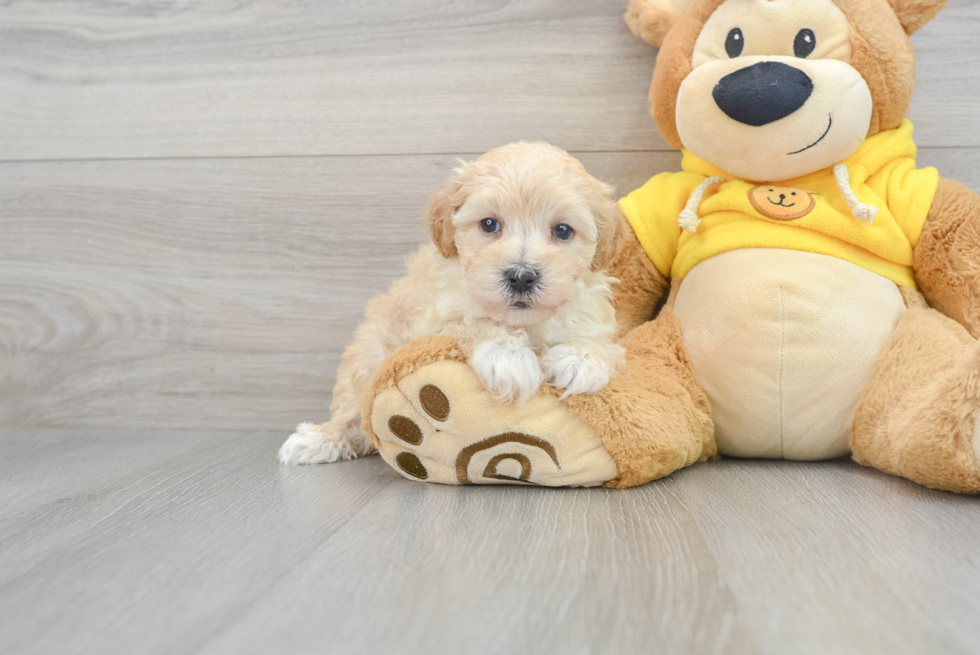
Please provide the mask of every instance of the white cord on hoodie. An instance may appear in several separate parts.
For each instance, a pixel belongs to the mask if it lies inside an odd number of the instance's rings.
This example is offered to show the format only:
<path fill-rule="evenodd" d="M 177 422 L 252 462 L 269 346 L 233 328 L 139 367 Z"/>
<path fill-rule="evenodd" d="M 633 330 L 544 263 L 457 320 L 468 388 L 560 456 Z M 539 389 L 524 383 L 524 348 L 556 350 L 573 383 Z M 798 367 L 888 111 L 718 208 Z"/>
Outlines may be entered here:
<path fill-rule="evenodd" d="M 846 164 L 836 164 L 833 169 L 836 182 L 841 193 L 856 219 L 865 223 L 869 226 L 873 224 L 879 210 L 876 206 L 865 204 L 857 198 L 850 185 L 849 173 Z M 679 216 L 678 223 L 681 228 L 690 233 L 695 233 L 701 221 L 698 215 L 698 211 L 706 193 L 714 187 L 726 181 L 721 177 L 713 176 L 707 178 L 697 186 Z"/>
<path fill-rule="evenodd" d="M 680 213 L 678 223 L 682 229 L 690 233 L 695 233 L 701 221 L 698 216 L 698 211 L 706 193 L 713 187 L 725 182 L 725 178 L 714 176 L 707 178 L 695 188 L 684 208 Z"/>
<path fill-rule="evenodd" d="M 839 190 L 847 203 L 856 219 L 865 223 L 870 226 L 872 225 L 878 213 L 878 208 L 872 205 L 868 205 L 859 201 L 850 186 L 849 173 L 846 165 L 842 163 L 834 166 L 834 174 Z"/>

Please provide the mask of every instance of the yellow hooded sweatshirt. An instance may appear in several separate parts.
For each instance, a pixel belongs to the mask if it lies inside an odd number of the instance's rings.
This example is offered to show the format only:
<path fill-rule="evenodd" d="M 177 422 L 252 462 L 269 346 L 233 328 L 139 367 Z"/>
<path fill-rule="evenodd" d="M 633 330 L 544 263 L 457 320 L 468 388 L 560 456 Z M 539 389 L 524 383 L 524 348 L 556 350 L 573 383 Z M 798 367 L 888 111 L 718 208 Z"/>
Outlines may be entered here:
<path fill-rule="evenodd" d="M 651 261 L 666 278 L 681 279 L 700 262 L 720 253 L 747 248 L 773 248 L 806 251 L 833 256 L 853 263 L 904 286 L 915 288 L 912 252 L 926 220 L 938 186 L 939 175 L 935 168 L 916 169 L 912 124 L 906 119 L 897 129 L 884 131 L 867 140 L 840 165 L 776 184 L 755 184 L 737 179 L 684 149 L 681 173 L 661 173 L 621 200 L 619 204 Z"/>

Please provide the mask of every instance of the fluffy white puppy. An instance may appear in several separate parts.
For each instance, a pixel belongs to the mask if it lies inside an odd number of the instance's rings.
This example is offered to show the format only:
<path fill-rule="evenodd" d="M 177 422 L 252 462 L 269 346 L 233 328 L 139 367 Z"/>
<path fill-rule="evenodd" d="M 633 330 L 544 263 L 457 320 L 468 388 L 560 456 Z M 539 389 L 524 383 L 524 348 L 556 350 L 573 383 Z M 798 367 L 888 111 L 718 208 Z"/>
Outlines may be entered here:
<path fill-rule="evenodd" d="M 602 389 L 624 361 L 624 350 L 612 341 L 616 326 L 609 285 L 615 280 L 602 273 L 621 248 L 625 227 L 617 206 L 610 198 L 611 188 L 587 174 L 580 162 L 550 144 L 518 142 L 497 148 L 455 170 L 449 185 L 434 196 L 427 215 L 434 243 L 422 246 L 408 261 L 408 275 L 394 284 L 389 293 L 372 301 L 351 345 L 344 350 L 333 394 L 330 422 L 320 425 L 302 423 L 279 451 L 280 462 L 291 464 L 333 462 L 369 454 L 375 449 L 359 428 L 362 396 L 385 357 L 399 347 L 428 334 L 455 336 L 482 384 L 501 402 L 524 402 L 544 381 L 564 390 L 565 394 L 590 394 Z"/>

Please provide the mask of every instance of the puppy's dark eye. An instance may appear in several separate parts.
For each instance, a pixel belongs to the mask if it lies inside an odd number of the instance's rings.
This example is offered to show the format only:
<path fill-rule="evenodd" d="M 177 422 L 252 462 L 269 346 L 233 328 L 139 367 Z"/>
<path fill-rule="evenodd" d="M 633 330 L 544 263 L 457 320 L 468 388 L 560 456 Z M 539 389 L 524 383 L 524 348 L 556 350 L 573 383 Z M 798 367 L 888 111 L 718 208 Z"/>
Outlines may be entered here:
<path fill-rule="evenodd" d="M 816 38 L 814 33 L 811 29 L 805 28 L 799 32 L 796 36 L 794 44 L 794 52 L 797 57 L 804 58 L 808 57 L 814 50 L 816 46 Z"/>
<path fill-rule="evenodd" d="M 567 240 L 571 238 L 574 233 L 573 229 L 569 226 L 565 224 L 559 224 L 553 228 L 553 233 L 556 238 L 560 240 Z"/>
<path fill-rule="evenodd" d="M 745 40 L 742 30 L 736 27 L 729 32 L 726 40 L 725 47 L 726 51 L 730 58 L 734 58 L 739 56 L 743 53 Z"/>
<path fill-rule="evenodd" d="M 498 220 L 493 218 L 484 218 L 480 223 L 481 228 L 484 232 L 489 233 L 496 233 L 500 231 L 500 225 Z"/>

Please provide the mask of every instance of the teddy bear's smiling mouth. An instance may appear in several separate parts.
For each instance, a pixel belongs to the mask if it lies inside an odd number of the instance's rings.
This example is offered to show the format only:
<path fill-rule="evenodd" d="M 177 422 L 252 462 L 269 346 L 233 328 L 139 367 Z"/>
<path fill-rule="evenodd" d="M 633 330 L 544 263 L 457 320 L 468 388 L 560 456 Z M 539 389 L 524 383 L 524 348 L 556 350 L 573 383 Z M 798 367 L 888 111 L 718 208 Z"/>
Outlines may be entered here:
<path fill-rule="evenodd" d="M 833 124 L 832 115 L 828 114 L 828 118 L 829 120 L 828 125 L 825 131 L 821 137 L 811 144 L 799 150 L 792 152 L 788 153 L 788 155 L 793 155 L 801 153 L 815 146 L 821 142 L 829 133 Z"/>
<path fill-rule="evenodd" d="M 784 197 L 781 196 L 778 202 L 773 201 L 770 197 L 766 197 L 767 201 L 773 205 L 788 208 L 794 207 L 796 204 L 795 202 L 790 204 L 783 204 Z"/>

